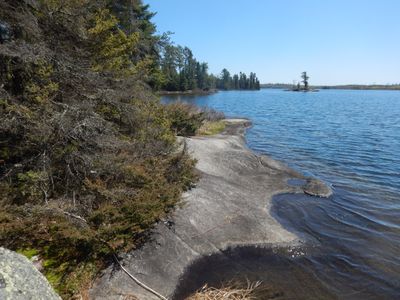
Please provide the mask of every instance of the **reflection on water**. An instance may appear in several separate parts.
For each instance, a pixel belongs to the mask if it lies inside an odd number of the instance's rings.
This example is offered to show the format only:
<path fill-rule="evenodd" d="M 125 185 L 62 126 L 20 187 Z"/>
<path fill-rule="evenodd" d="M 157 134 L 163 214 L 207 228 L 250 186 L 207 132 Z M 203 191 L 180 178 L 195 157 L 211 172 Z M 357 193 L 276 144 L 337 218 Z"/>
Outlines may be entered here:
<path fill-rule="evenodd" d="M 249 272 L 263 278 L 269 278 L 279 287 L 282 283 L 287 295 L 289 289 L 283 281 L 292 281 L 292 286 L 302 291 L 306 277 L 311 275 L 339 299 L 400 299 L 400 91 L 356 91 L 324 90 L 318 93 L 296 93 L 277 90 L 263 90 L 259 92 L 221 92 L 211 96 L 181 97 L 182 100 L 191 102 L 221 110 L 228 116 L 240 116 L 252 119 L 254 125 L 247 133 L 248 145 L 255 151 L 267 154 L 286 163 L 304 174 L 318 177 L 332 185 L 335 195 L 327 200 L 305 196 L 280 195 L 275 198 L 273 212 L 279 221 L 291 231 L 295 231 L 305 239 L 307 247 L 318 249 L 299 258 L 278 260 L 283 266 L 275 272 L 268 274 L 271 262 L 260 253 L 259 264 L 247 262 L 245 256 L 240 256 L 249 266 Z M 286 268 L 295 268 L 297 277 L 291 277 L 286 272 Z M 175 101 L 177 98 L 164 98 L 164 101 Z M 312 287 L 308 299 L 313 298 Z"/>

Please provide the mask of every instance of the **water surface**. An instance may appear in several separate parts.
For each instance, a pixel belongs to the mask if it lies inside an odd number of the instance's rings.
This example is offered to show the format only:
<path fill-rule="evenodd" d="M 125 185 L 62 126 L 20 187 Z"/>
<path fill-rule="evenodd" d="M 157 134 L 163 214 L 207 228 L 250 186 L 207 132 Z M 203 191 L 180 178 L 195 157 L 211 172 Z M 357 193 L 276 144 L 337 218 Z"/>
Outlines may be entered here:
<path fill-rule="evenodd" d="M 318 93 L 297 93 L 271 89 L 259 91 L 223 92 L 208 96 L 163 98 L 166 102 L 180 100 L 214 108 L 222 111 L 228 116 L 247 117 L 253 121 L 253 126 L 246 134 L 248 144 L 254 151 L 272 156 L 304 174 L 321 178 L 333 187 L 335 195 L 328 199 L 323 199 L 306 196 L 280 195 L 274 198 L 273 214 L 288 230 L 297 232 L 306 242 L 302 256 L 287 257 L 297 270 L 302 270 L 305 282 L 312 275 L 318 282 L 314 290 L 324 286 L 338 299 L 400 299 L 400 91 L 371 91 L 323 90 Z M 301 281 L 297 276 L 291 292 L 302 289 Z M 300 298 L 318 299 L 310 286 L 310 294 Z M 269 264 L 260 256 L 257 261 L 267 269 Z M 268 280 L 268 276 L 259 270 L 259 279 Z"/>

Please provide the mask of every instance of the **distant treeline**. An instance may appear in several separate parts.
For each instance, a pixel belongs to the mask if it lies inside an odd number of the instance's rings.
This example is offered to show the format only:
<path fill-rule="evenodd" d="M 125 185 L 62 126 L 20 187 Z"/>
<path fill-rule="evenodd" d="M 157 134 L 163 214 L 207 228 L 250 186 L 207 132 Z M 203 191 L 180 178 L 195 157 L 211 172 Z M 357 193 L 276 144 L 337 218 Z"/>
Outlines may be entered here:
<path fill-rule="evenodd" d="M 351 84 L 353 85 L 347 85 L 325 86 L 313 86 L 310 88 L 319 89 L 341 89 L 362 90 L 400 90 L 400 84 L 384 85 L 355 85 Z M 267 84 L 261 84 L 261 88 L 270 88 L 285 89 L 289 89 L 293 87 L 293 84 L 277 83 L 269 83 Z"/>
<path fill-rule="evenodd" d="M 279 83 L 269 83 L 267 84 L 261 84 L 261 88 L 267 88 L 284 89 L 289 89 L 293 88 L 293 84 Z"/>
<path fill-rule="evenodd" d="M 394 84 L 392 85 L 347 85 L 327 86 L 321 86 L 317 88 L 324 89 L 342 89 L 361 90 L 400 90 L 400 84 Z"/>
<path fill-rule="evenodd" d="M 167 91 L 180 91 L 211 90 L 215 89 L 228 90 L 260 90 L 260 83 L 255 73 L 251 72 L 249 76 L 241 72 L 232 76 L 227 69 L 223 69 L 220 75 L 216 76 L 208 73 L 208 64 L 204 62 L 200 62 L 196 60 L 192 52 L 188 47 L 176 46 L 171 43 L 169 43 L 163 47 L 162 55 L 160 59 L 162 84 L 160 89 Z"/>
<path fill-rule="evenodd" d="M 235 73 L 232 77 L 230 73 L 227 69 L 223 69 L 219 78 L 217 78 L 216 85 L 218 89 L 225 90 L 260 90 L 260 83 L 255 73 L 251 72 L 249 76 L 244 73 L 240 72 L 239 75 Z"/>

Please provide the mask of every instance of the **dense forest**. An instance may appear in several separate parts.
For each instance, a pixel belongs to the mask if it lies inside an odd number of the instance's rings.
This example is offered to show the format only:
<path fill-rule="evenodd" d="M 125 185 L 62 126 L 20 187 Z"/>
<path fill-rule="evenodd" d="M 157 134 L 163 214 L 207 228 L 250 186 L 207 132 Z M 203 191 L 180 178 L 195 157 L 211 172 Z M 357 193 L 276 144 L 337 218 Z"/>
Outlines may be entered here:
<path fill-rule="evenodd" d="M 98 272 L 109 263 L 114 254 L 138 247 L 146 240 L 149 229 L 168 214 L 180 200 L 182 192 L 191 188 L 197 177 L 194 167 L 195 162 L 188 154 L 185 147 L 177 142 L 176 135 L 193 135 L 209 120 L 221 118 L 219 114 L 180 104 L 162 105 L 154 92 L 167 84 L 165 58 L 166 49 L 171 46 L 165 35 L 157 35 L 155 26 L 151 20 L 154 14 L 139 0 L 1 0 L 0 8 L 0 245 L 24 254 L 40 258 L 43 273 L 63 298 L 87 299 L 87 290 Z M 199 65 L 186 48 L 186 60 L 177 74 L 181 77 L 179 89 L 211 87 L 204 63 Z M 176 76 L 172 69 L 169 76 Z"/>
<path fill-rule="evenodd" d="M 191 50 L 187 47 L 175 46 L 171 43 L 167 42 L 162 49 L 162 54 L 160 61 L 162 79 L 161 89 L 168 91 L 184 91 L 200 89 L 201 90 L 210 90 L 214 89 L 227 90 L 260 90 L 260 83 L 255 73 L 251 73 L 248 77 L 245 73 L 236 74 L 232 76 L 227 69 L 223 69 L 220 75 L 216 76 L 208 73 L 208 64 L 204 62 L 200 62 L 196 60 Z"/>
<path fill-rule="evenodd" d="M 249 76 L 241 72 L 232 76 L 227 69 L 223 69 L 220 77 L 216 81 L 216 88 L 223 90 L 260 90 L 260 83 L 255 73 L 251 72 Z"/>

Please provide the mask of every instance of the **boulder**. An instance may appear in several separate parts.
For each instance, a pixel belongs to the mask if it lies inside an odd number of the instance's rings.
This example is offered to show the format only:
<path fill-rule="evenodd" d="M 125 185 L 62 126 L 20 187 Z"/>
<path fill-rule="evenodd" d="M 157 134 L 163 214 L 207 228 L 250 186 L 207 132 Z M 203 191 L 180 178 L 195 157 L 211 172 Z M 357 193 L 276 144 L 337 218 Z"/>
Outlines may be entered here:
<path fill-rule="evenodd" d="M 304 193 L 313 196 L 327 198 L 331 196 L 333 192 L 331 188 L 321 181 L 317 179 L 311 178 L 312 179 L 308 179 L 306 184 L 303 188 Z"/>
<path fill-rule="evenodd" d="M 0 299 L 5 300 L 61 300 L 61 299 L 52 288 L 46 279 L 26 257 L 17 253 L 0 247 Z"/>

